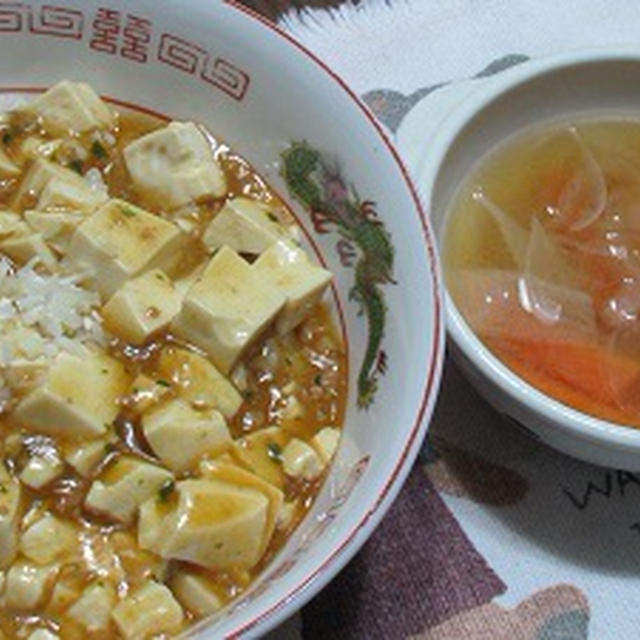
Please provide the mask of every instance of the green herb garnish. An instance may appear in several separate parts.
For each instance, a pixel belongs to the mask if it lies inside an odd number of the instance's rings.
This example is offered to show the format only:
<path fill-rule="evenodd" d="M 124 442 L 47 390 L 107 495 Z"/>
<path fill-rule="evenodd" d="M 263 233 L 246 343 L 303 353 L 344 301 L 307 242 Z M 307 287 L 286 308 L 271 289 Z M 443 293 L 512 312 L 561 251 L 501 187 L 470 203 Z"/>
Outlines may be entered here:
<path fill-rule="evenodd" d="M 175 480 L 168 480 L 161 486 L 158 492 L 159 497 L 160 501 L 165 502 L 173 492 L 175 489 Z"/>
<path fill-rule="evenodd" d="M 15 135 L 12 131 L 8 130 L 3 133 L 2 138 L 2 143 L 6 146 L 7 146 L 11 143 Z"/>
<path fill-rule="evenodd" d="M 276 462 L 281 463 L 282 461 L 282 449 L 277 443 L 273 442 L 269 442 L 267 445 L 267 452 L 269 457 Z"/>
<path fill-rule="evenodd" d="M 157 384 L 164 387 L 171 387 L 171 384 L 167 381 L 162 379 L 158 379 L 157 381 L 156 379 L 156 384 Z"/>
<path fill-rule="evenodd" d="M 99 141 L 95 140 L 92 144 L 91 151 L 94 156 L 99 159 L 103 159 L 109 156 L 106 150 L 103 146 Z"/>
<path fill-rule="evenodd" d="M 63 335 L 68 338 L 73 338 L 75 337 L 77 332 L 73 329 L 72 328 L 65 325 L 63 327 Z"/>
<path fill-rule="evenodd" d="M 270 220 L 276 223 L 278 222 L 278 219 L 276 215 L 271 212 L 267 212 L 267 215 Z"/>
<path fill-rule="evenodd" d="M 313 380 L 315 385 L 320 386 L 321 386 L 322 380 L 322 374 L 316 374 Z"/>
<path fill-rule="evenodd" d="M 133 208 L 126 206 L 120 206 L 119 208 L 122 214 L 127 217 L 135 217 L 136 215 L 135 209 L 134 211 Z"/>
<path fill-rule="evenodd" d="M 72 160 L 68 165 L 69 169 L 70 168 L 79 174 L 83 175 L 83 165 L 82 161 L 78 160 Z"/>

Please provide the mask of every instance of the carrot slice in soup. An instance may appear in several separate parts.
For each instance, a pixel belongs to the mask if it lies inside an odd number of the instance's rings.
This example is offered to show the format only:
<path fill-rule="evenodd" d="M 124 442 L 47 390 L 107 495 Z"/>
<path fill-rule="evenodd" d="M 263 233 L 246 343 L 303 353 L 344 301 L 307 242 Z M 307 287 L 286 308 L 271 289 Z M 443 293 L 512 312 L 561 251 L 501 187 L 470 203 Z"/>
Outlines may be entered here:
<path fill-rule="evenodd" d="M 625 399 L 640 394 L 640 363 L 622 354 L 613 353 L 595 343 L 572 340 L 565 342 L 544 342 L 525 340 L 500 339 L 495 337 L 488 342 L 491 349 L 514 371 L 547 394 L 582 411 L 626 423 L 633 421 L 640 425 L 640 416 L 633 406 L 625 404 Z"/>

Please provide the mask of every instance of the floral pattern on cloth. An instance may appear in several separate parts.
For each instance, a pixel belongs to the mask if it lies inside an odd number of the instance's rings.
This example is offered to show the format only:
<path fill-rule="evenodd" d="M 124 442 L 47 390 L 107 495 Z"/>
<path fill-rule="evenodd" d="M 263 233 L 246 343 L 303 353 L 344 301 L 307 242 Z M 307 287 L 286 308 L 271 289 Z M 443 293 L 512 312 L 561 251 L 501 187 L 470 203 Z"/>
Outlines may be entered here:
<path fill-rule="evenodd" d="M 452 81 L 444 81 L 419 88 L 407 95 L 392 89 L 379 89 L 371 90 L 363 94 L 362 98 L 379 120 L 395 133 L 398 129 L 404 118 L 415 105 L 427 96 L 452 83 Z M 515 53 L 510 53 L 494 60 L 469 78 L 468 80 L 480 79 L 492 76 L 523 62 L 527 61 L 529 57 L 523 54 Z"/>
<path fill-rule="evenodd" d="M 586 598 L 578 589 L 569 585 L 558 585 L 535 593 L 513 609 L 506 609 L 494 603 L 490 603 L 456 616 L 442 624 L 428 630 L 418 636 L 414 636 L 413 640 L 459 640 L 463 638 L 477 640 L 586 640 L 588 632 L 589 613 Z"/>
<path fill-rule="evenodd" d="M 509 479 L 509 470 L 477 461 L 459 475 L 452 466 L 443 474 L 444 464 L 441 459 L 422 468 L 416 467 L 410 476 L 399 499 L 392 507 L 379 528 L 353 562 L 319 595 L 302 612 L 302 635 L 305 640 L 377 638 L 404 638 L 415 640 L 586 640 L 589 621 L 589 607 L 586 595 L 570 584 L 557 584 L 537 591 L 511 609 L 495 602 L 508 588 L 480 555 L 444 503 L 431 480 L 432 475 L 447 479 L 444 487 L 452 487 L 457 495 L 466 493 L 462 488 L 473 474 L 477 486 L 484 485 L 487 489 L 480 499 L 495 504 L 504 504 L 506 494 L 498 479 Z M 518 491 L 508 495 L 508 502 L 523 488 L 521 479 L 516 481 Z"/>

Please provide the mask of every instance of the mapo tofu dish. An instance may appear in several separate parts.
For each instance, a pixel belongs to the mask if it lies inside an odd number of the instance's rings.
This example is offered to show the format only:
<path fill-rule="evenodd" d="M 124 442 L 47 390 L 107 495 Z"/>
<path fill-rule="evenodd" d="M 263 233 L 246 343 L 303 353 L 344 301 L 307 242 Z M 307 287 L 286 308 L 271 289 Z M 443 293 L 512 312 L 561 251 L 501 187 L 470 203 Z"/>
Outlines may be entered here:
<path fill-rule="evenodd" d="M 0 428 L 0 637 L 34 639 L 171 637 L 241 594 L 281 546 L 310 507 L 338 445 L 346 398 L 346 354 L 323 297 L 332 277 L 300 247 L 297 224 L 286 205 L 249 164 L 199 124 L 113 109 L 88 84 L 64 81 L 0 117 Z"/>

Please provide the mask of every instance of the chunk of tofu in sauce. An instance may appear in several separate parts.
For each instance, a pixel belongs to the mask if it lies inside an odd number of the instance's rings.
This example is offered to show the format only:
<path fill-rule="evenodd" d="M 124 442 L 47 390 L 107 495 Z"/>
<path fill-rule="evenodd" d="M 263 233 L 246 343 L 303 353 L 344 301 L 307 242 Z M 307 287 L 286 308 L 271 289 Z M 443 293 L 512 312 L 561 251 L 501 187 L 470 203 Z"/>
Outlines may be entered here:
<path fill-rule="evenodd" d="M 283 468 L 283 450 L 294 437 L 308 443 L 325 428 L 341 426 L 346 402 L 346 357 L 328 308 L 316 304 L 294 329 L 281 336 L 274 330 L 283 304 L 279 301 L 256 327 L 256 337 L 221 366 L 186 336 L 176 337 L 165 319 L 143 317 L 146 309 L 160 306 L 141 297 L 134 285 L 157 267 L 178 292 L 167 309 L 167 319 L 196 285 L 215 253 L 202 239 L 207 229 L 212 248 L 225 244 L 228 225 L 210 225 L 226 203 L 243 197 L 268 211 L 268 225 L 280 225 L 285 238 L 295 238 L 293 217 L 286 206 L 247 162 L 210 134 L 205 138 L 222 176 L 224 189 L 215 190 L 188 165 L 175 172 L 170 163 L 162 170 L 182 180 L 174 193 L 195 193 L 197 202 L 177 207 L 177 200 L 163 203 L 131 180 L 122 151 L 143 135 L 162 129 L 168 123 L 145 115 L 101 110 L 86 91 L 65 87 L 62 95 L 73 102 L 88 97 L 92 105 L 83 107 L 83 130 L 71 140 L 65 137 L 66 120 L 51 124 L 57 112 L 49 109 L 45 128 L 30 112 L 17 113 L 0 126 L 0 160 L 12 163 L 0 177 L 0 241 L 38 235 L 56 258 L 49 268 L 54 272 L 73 263 L 74 238 L 80 228 L 116 199 L 138 207 L 178 231 L 176 264 L 142 264 L 127 247 L 127 261 L 110 270 L 107 284 L 101 285 L 103 306 L 116 294 L 106 327 L 114 337 L 105 348 L 109 372 L 114 362 L 118 374 L 104 373 L 98 363 L 77 354 L 63 356 L 56 370 L 56 360 L 38 359 L 38 385 L 13 384 L 9 410 L 1 416 L 5 461 L 0 486 L 0 501 L 7 511 L 0 523 L 5 575 L 11 575 L 11 603 L 28 608 L 30 634 L 55 629 L 55 638 L 126 637 L 147 631 L 173 633 L 223 606 L 244 591 L 281 546 L 312 504 L 323 478 L 288 477 Z M 272 242 L 263 234 L 254 241 L 244 236 L 237 248 L 249 269 Z M 177 509 L 189 522 L 162 541 L 154 541 L 154 519 L 171 524 L 165 517 Z M 0 608 L 0 633 L 13 638 L 24 623 L 19 610 Z M 221 496 L 238 511 L 238 522 L 213 522 L 211 516 Z M 80 175 L 94 169 L 100 170 L 109 194 L 89 193 Z M 58 455 L 53 468 L 40 470 L 41 441 Z M 28 139 L 48 149 L 46 156 L 26 153 Z M 197 417 L 204 428 L 180 429 L 187 416 Z M 163 610 L 157 629 L 148 627 L 148 615 Z M 43 540 L 58 531 L 59 544 L 49 549 Z M 224 549 L 207 550 L 208 541 L 224 542 Z M 210 238 L 217 226 L 226 229 L 219 241 Z M 187 505 L 189 495 L 204 505 L 203 510 Z M 96 254 L 80 248 L 81 264 Z M 82 280 L 85 286 L 97 286 L 99 267 L 93 281 Z M 57 416 L 55 425 L 46 423 L 48 415 Z M 291 412 L 286 407 L 301 406 L 303 411 Z M 201 436 L 206 445 L 198 448 L 196 438 Z"/>

